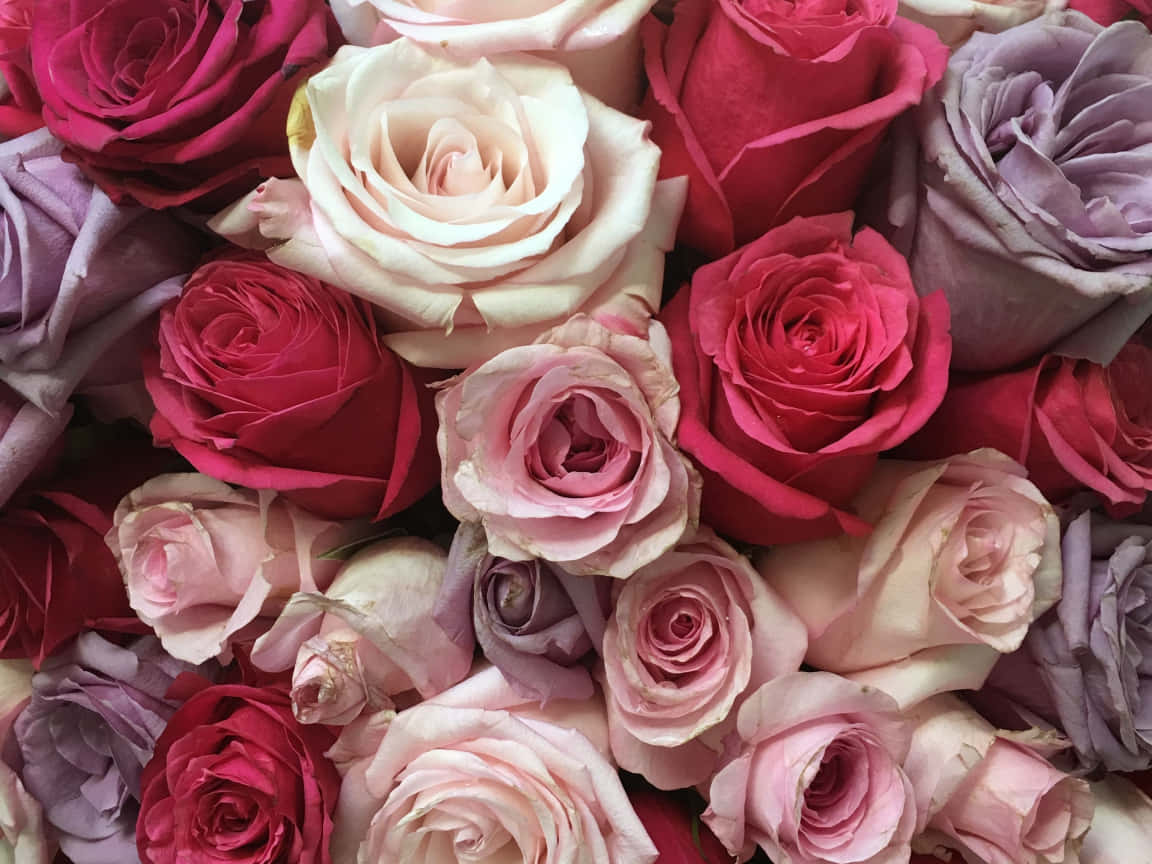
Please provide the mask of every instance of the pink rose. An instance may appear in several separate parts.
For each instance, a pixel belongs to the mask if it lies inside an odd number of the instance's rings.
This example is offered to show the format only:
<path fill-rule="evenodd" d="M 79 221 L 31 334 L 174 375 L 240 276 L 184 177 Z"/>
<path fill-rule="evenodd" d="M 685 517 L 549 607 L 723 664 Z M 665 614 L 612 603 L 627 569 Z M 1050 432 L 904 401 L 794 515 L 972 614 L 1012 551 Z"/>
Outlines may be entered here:
<path fill-rule="evenodd" d="M 152 627 L 171 656 L 196 664 L 214 657 L 229 660 L 233 641 L 266 628 L 295 591 L 319 591 L 331 582 L 342 562 L 317 557 L 349 540 L 349 528 L 311 515 L 272 493 L 240 489 L 200 474 L 166 474 L 150 480 L 121 500 L 106 540 L 123 573 L 130 604 L 142 621 Z"/>
<path fill-rule="evenodd" d="M 1059 864 L 1078 861 L 1077 853 L 1093 816 L 1092 794 L 1086 781 L 1068 776 L 1026 745 L 1002 736 L 965 703 L 947 694 L 921 703 L 908 715 L 915 725 L 911 746 L 904 767 L 916 791 L 920 812 L 916 850 L 945 856 L 948 850 L 958 851 L 968 864 Z"/>
<path fill-rule="evenodd" d="M 1092 784 L 1095 809 L 1091 827 L 1084 839 L 1079 860 L 1084 864 L 1132 864 L 1133 850 L 1152 850 L 1152 800 L 1135 785 L 1117 775 L 1107 775 L 1103 780 Z"/>
<path fill-rule="evenodd" d="M 526 344 L 578 311 L 626 323 L 639 334 L 660 304 L 665 251 L 671 249 L 685 189 L 682 180 L 656 183 L 660 152 L 647 138 L 647 124 L 614 110 L 578 90 L 565 68 L 518 54 L 464 62 L 402 39 L 373 48 L 342 47 L 333 62 L 299 91 L 287 128 L 297 180 L 270 180 L 213 219 L 212 228 L 237 244 L 265 250 L 272 260 L 342 288 L 376 305 L 386 346 L 418 366 L 456 369 L 483 362 L 507 347 Z"/>
<path fill-rule="evenodd" d="M 586 316 L 576 316 L 531 345 L 510 349 L 455 378 L 437 397 L 444 504 L 459 520 L 483 522 L 491 554 L 514 560 L 544 558 L 580 575 L 604 574 L 622 579 L 659 557 L 698 523 L 699 477 L 672 443 L 679 412 L 677 385 L 669 367 L 667 337 L 660 324 L 652 323 L 651 341 L 611 331 Z"/>
<path fill-rule="evenodd" d="M 20 764 L 6 760 L 8 753 L 5 743 L 14 722 L 31 697 L 33 670 L 31 663 L 23 660 L 0 660 L 0 860 L 8 864 L 46 864 L 53 860 L 53 848 L 45 836 L 41 805 L 28 793 L 19 776 Z M 17 761 L 20 753 L 16 748 L 13 755 Z"/>
<path fill-rule="evenodd" d="M 293 596 L 273 626 L 255 642 L 251 662 L 270 672 L 293 668 L 291 701 L 296 718 L 304 723 L 348 724 L 362 714 L 393 708 L 391 697 L 414 689 L 426 699 L 461 681 L 468 673 L 473 657 L 472 643 L 455 644 L 431 617 L 447 566 L 447 553 L 437 545 L 419 538 L 405 537 L 378 542 L 360 552 L 347 562 L 323 594 L 305 588 Z"/>
<path fill-rule="evenodd" d="M 704 783 L 714 773 L 723 748 L 722 739 L 735 723 L 735 712 L 745 694 L 773 678 L 799 669 L 806 645 L 805 627 L 756 573 L 747 560 L 703 526 L 672 549 L 616 587 L 614 612 L 609 620 L 603 643 L 605 694 L 613 755 L 623 769 L 641 774 L 659 788 L 672 789 Z"/>
<path fill-rule="evenodd" d="M 753 843 L 780 864 L 866 864 L 893 864 L 908 860 L 917 814 L 913 790 L 900 765 L 908 751 L 910 730 L 892 699 L 880 691 L 823 672 L 795 672 L 762 685 L 741 707 L 738 714 L 739 754 L 713 778 L 708 793 L 710 805 L 703 818 L 732 854 L 750 854 Z"/>
<path fill-rule="evenodd" d="M 614 766 L 607 760 L 603 706 L 596 700 L 551 700 L 545 710 L 527 703 L 512 690 L 496 667 L 490 667 L 443 694 L 398 714 L 374 753 L 352 765 L 345 777 L 335 821 L 333 860 L 434 864 L 485 861 L 530 861 L 539 864 L 653 864 L 657 851 L 632 808 Z"/>
<path fill-rule="evenodd" d="M 979 689 L 1000 654 L 1018 649 L 1031 622 L 1059 599 L 1061 580 L 1059 524 L 1055 514 L 1018 463 L 993 450 L 979 450 L 934 463 L 883 461 L 853 504 L 858 514 L 876 524 L 870 536 L 840 538 L 776 547 L 758 558 L 757 568 L 806 624 L 809 636 L 807 663 L 883 688 L 904 705 L 945 690 Z"/>

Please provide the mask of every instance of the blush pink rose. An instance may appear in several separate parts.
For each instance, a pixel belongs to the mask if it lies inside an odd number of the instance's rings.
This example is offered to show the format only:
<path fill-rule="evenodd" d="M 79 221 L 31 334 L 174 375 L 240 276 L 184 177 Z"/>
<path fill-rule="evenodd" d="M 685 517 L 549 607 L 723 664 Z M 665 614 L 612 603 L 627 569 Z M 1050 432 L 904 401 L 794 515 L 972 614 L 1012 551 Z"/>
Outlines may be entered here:
<path fill-rule="evenodd" d="M 702 818 L 731 853 L 749 855 L 756 844 L 780 864 L 894 864 L 907 861 L 918 815 L 912 786 L 900 765 L 908 751 L 911 729 L 899 712 L 895 701 L 882 692 L 824 672 L 794 672 L 763 685 L 740 707 L 737 723 L 740 751 L 712 780 L 707 794 L 711 805 Z"/>
<path fill-rule="evenodd" d="M 351 539 L 348 527 L 315 517 L 272 493 L 236 488 L 201 474 L 167 474 L 154 478 L 124 497 L 115 511 L 112 528 L 105 538 L 123 573 L 130 604 L 140 619 L 154 629 L 170 655 L 196 665 L 212 658 L 231 659 L 231 643 L 267 628 L 295 591 L 320 591 L 331 582 L 343 562 L 317 557 Z"/>
<path fill-rule="evenodd" d="M 510 349 L 453 379 L 437 396 L 444 504 L 459 520 L 483 522 L 491 554 L 514 560 L 540 558 L 558 563 L 571 573 L 624 578 L 660 556 L 697 525 L 700 487 L 697 473 L 672 444 L 679 412 L 677 385 L 669 366 L 667 337 L 659 323 L 651 323 L 651 341 L 612 331 L 585 316 L 576 316 L 531 345 Z"/>
<path fill-rule="evenodd" d="M 745 558 L 703 526 L 692 536 L 685 537 L 676 547 L 616 585 L 614 612 L 609 620 L 603 642 L 605 696 L 613 755 L 622 769 L 641 774 L 658 788 L 673 789 L 705 783 L 715 771 L 723 748 L 722 740 L 735 723 L 735 712 L 746 693 L 777 676 L 798 670 L 807 644 L 805 627 L 761 579 Z"/>
<path fill-rule="evenodd" d="M 402 39 L 369 49 L 347 46 L 298 93 L 288 129 L 296 180 L 270 180 L 213 219 L 212 228 L 236 244 L 264 250 L 272 260 L 345 289 L 376 305 L 386 345 L 417 366 L 459 369 L 484 361 L 507 347 L 525 344 L 579 311 L 624 323 L 639 334 L 660 304 L 665 252 L 672 248 L 684 192 L 683 181 L 656 183 L 660 152 L 647 136 L 647 124 L 610 108 L 576 88 L 566 68 L 522 55 L 500 55 L 487 60 L 458 60 Z"/>
<path fill-rule="evenodd" d="M 908 715 L 915 728 L 904 768 L 916 792 L 920 818 L 914 848 L 923 853 L 935 853 L 944 858 L 955 851 L 969 864 L 1062 864 L 1079 861 L 1078 853 L 1093 816 L 1093 797 L 1088 783 L 1058 770 L 1026 744 L 1027 736 L 1018 741 L 1003 735 L 963 702 L 951 695 L 937 696 L 916 706 Z"/>
<path fill-rule="evenodd" d="M 0 860 L 6 864 L 46 864 L 53 860 L 54 847 L 45 834 L 41 805 L 29 793 L 20 779 L 20 750 L 8 740 L 14 722 L 30 699 L 32 692 L 33 667 L 30 662 L 22 660 L 0 660 Z"/>
<path fill-rule="evenodd" d="M 883 461 L 853 504 L 859 514 L 876 525 L 869 537 L 845 537 L 776 547 L 758 557 L 758 570 L 808 626 L 808 664 L 883 688 L 904 705 L 945 690 L 979 689 L 998 657 L 1019 647 L 1031 622 L 1060 599 L 1061 563 L 1058 518 L 1018 463 L 993 450 L 980 450 L 943 461 L 926 463 Z"/>
<path fill-rule="evenodd" d="M 604 711 L 598 700 L 550 700 L 545 710 L 516 695 L 496 667 L 489 667 L 445 693 L 400 713 L 391 723 L 376 750 L 348 767 L 335 817 L 333 861 L 377 861 L 392 864 L 466 864 L 478 861 L 523 861 L 538 864 L 654 864 L 658 854 L 631 805 L 614 767 L 607 757 Z"/>

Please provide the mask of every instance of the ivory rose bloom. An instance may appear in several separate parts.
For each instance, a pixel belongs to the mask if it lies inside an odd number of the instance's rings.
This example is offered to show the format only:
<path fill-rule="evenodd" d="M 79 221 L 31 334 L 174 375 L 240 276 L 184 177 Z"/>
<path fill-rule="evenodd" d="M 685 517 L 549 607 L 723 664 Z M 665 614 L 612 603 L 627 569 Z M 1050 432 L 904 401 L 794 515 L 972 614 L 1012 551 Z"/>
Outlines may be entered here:
<path fill-rule="evenodd" d="M 565 68 L 521 54 L 470 61 L 456 60 L 403 39 L 373 48 L 343 47 L 332 63 L 298 92 L 289 124 L 290 148 L 298 180 L 270 180 L 212 220 L 212 228 L 236 243 L 265 250 L 272 260 L 357 294 L 378 306 L 386 345 L 416 365 L 459 369 L 490 358 L 505 347 L 526 343 L 580 310 L 640 332 L 660 302 L 664 252 L 672 247 L 684 191 L 682 181 L 656 183 L 660 152 L 647 138 L 647 124 L 609 108 L 578 90 Z"/>
<path fill-rule="evenodd" d="M 749 856 L 755 843 L 779 864 L 894 864 L 908 861 L 917 812 L 913 790 L 900 764 L 908 751 L 911 730 L 892 699 L 882 692 L 824 672 L 794 672 L 763 685 L 740 707 L 737 723 L 740 751 L 712 780 L 707 794 L 711 805 L 702 818 L 731 853 Z"/>
<path fill-rule="evenodd" d="M 608 622 L 603 646 L 605 694 L 613 755 L 623 769 L 641 774 L 658 788 L 673 789 L 704 783 L 714 773 L 723 748 L 722 740 L 735 721 L 735 711 L 745 694 L 774 677 L 799 670 L 806 644 L 805 627 L 756 573 L 747 560 L 703 526 L 697 532 L 617 586 L 614 611 Z"/>
<path fill-rule="evenodd" d="M 943 42 L 953 48 L 960 46 L 975 32 L 980 31 L 997 33 L 1022 24 L 1050 11 L 1059 11 L 1068 4 L 1065 0 L 969 0 L 901 0 L 898 13 L 903 17 L 934 29 Z"/>
<path fill-rule="evenodd" d="M 629 802 L 613 764 L 607 760 L 603 706 L 596 700 L 552 700 L 544 711 L 517 696 L 495 667 L 490 667 L 449 691 L 398 714 L 374 752 L 353 764 L 345 776 L 335 820 L 332 861 L 388 862 L 392 864 L 442 864 L 493 861 L 545 864 L 654 864 L 658 854 Z"/>
<path fill-rule="evenodd" d="M 13 724 L 31 697 L 33 670 L 30 662 L 22 660 L 0 660 L 0 862 L 7 864 L 47 864 L 53 859 L 54 851 L 45 836 L 41 805 L 28 793 L 19 776 L 18 748 L 11 748 L 16 764 L 11 764 L 5 759 L 10 750 L 5 744 Z"/>
<path fill-rule="evenodd" d="M 231 642 L 259 618 L 275 616 L 295 591 L 319 591 L 332 581 L 342 562 L 317 557 L 349 540 L 347 527 L 312 516 L 272 493 L 236 488 L 200 474 L 169 474 L 156 477 L 124 497 L 117 509 L 106 541 L 121 567 L 132 608 L 143 622 L 154 628 L 166 650 L 175 658 L 197 664 L 212 658 L 231 659 Z"/>
<path fill-rule="evenodd" d="M 511 349 L 455 378 L 437 397 L 444 504 L 459 520 L 483 522 L 491 554 L 514 560 L 540 558 L 555 562 L 571 573 L 625 578 L 666 551 L 697 524 L 700 495 L 699 475 L 672 444 L 679 413 L 678 388 L 669 366 L 667 336 L 658 322 L 651 323 L 651 340 L 615 333 L 584 316 L 577 316 L 531 345 Z"/>
<path fill-rule="evenodd" d="M 1152 849 L 1152 800 L 1132 783 L 1115 775 L 1107 775 L 1105 779 L 1092 785 L 1095 807 L 1092 825 L 1085 838 L 1081 853 L 1082 864 L 1130 864 L 1133 849 Z"/>
<path fill-rule="evenodd" d="M 1056 515 L 1017 463 L 994 450 L 980 450 L 933 463 L 883 461 L 854 503 L 858 514 L 876 524 L 872 534 L 777 547 L 761 555 L 757 567 L 804 621 L 810 637 L 806 662 L 884 688 L 905 705 L 938 691 L 979 688 L 1000 655 L 1020 647 L 1030 623 L 1059 599 L 1061 580 L 1059 525 Z"/>

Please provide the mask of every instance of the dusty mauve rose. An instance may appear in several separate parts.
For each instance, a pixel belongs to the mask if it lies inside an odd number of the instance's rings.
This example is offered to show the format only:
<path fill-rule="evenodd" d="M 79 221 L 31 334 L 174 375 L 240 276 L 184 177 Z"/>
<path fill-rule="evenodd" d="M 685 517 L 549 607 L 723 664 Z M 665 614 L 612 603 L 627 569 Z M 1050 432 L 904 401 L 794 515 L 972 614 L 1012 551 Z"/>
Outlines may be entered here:
<path fill-rule="evenodd" d="M 22 398 L 19 394 L 0 382 L 0 507 L 4 504 L 49 453 L 58 437 L 64 430 L 72 416 L 72 406 L 65 406 L 62 412 L 55 415 L 49 414 Z"/>
<path fill-rule="evenodd" d="M 554 700 L 543 710 L 516 695 L 495 667 L 490 667 L 439 696 L 398 714 L 374 752 L 354 763 L 345 776 L 336 817 L 333 856 L 334 861 L 375 861 L 399 864 L 465 864 L 481 860 L 529 861 L 541 864 L 654 864 L 658 854 L 629 802 L 613 764 L 607 759 L 603 706 L 596 700 Z"/>
<path fill-rule="evenodd" d="M 136 859 L 135 829 L 140 797 L 140 774 L 152 755 L 154 744 L 181 702 L 166 695 L 178 676 L 195 668 L 168 656 L 154 637 L 146 636 L 122 648 L 89 631 L 45 662 L 33 680 L 32 698 L 13 726 L 13 735 L 22 757 L 21 777 L 28 791 L 43 805 L 45 820 L 54 827 L 62 851 L 74 861 L 131 861 Z"/>
<path fill-rule="evenodd" d="M 132 0 L 63 0 L 34 4 L 30 45 L 36 84 L 45 103 L 43 119 L 88 174 L 116 200 L 133 199 L 156 209 L 232 195 L 259 178 L 290 172 L 283 132 L 289 101 L 301 78 L 325 61 L 339 40 L 337 26 L 323 0 L 162 0 L 142 4 Z"/>
<path fill-rule="evenodd" d="M 626 577 L 665 552 L 698 523 L 700 484 L 698 474 L 672 444 L 679 412 L 676 383 L 670 367 L 668 337 L 658 323 L 652 322 L 649 340 L 613 332 L 585 316 L 576 316 L 532 345 L 510 349 L 457 377 L 437 395 L 444 504 L 459 520 L 483 522 L 491 554 L 513 560 L 544 558 L 575 574 Z"/>
<path fill-rule="evenodd" d="M 993 447 L 1020 460 L 1029 471 L 1029 479 L 1054 503 L 1089 488 L 1105 499 L 1113 510 L 1121 513 L 1138 511 L 1152 488 L 1152 401 L 1143 383 L 1152 373 L 1152 347 L 1131 340 L 1108 365 L 1046 354 L 1036 365 L 993 375 L 955 373 L 940 408 L 900 453 L 912 458 L 935 458 L 981 446 Z"/>
<path fill-rule="evenodd" d="M 419 366 L 461 368 L 486 360 L 506 347 L 525 344 L 578 311 L 625 324 L 639 334 L 660 302 L 665 251 L 671 248 L 684 190 L 682 181 L 656 183 L 660 152 L 647 138 L 647 125 L 580 92 L 565 68 L 518 54 L 474 61 L 455 60 L 404 39 L 373 48 L 342 47 L 332 64 L 300 90 L 288 128 L 297 180 L 267 182 L 209 223 L 232 242 L 266 250 L 271 259 L 358 294 L 377 306 L 386 345 Z"/>
<path fill-rule="evenodd" d="M 298 720 L 305 723 L 347 724 L 364 712 L 393 708 L 390 697 L 415 689 L 423 699 L 438 694 L 467 676 L 473 658 L 472 643 L 457 644 L 430 618 L 444 578 L 447 555 L 437 544 L 419 538 L 406 537 L 377 542 L 352 556 L 323 594 L 305 590 L 295 593 L 273 626 L 257 640 L 252 653 L 253 664 L 270 672 L 293 668 L 292 705 Z"/>
<path fill-rule="evenodd" d="M 33 669 L 27 661 L 0 660 L 0 860 L 8 864 L 48 864 L 54 857 L 54 846 L 45 835 L 41 805 L 25 788 L 19 776 L 21 764 L 19 749 L 9 734 L 12 725 L 31 697 Z"/>
<path fill-rule="evenodd" d="M 226 864 L 332 864 L 329 843 L 333 828 L 332 815 L 340 789 L 340 778 L 323 753 L 333 740 L 332 732 L 323 726 L 300 726 L 293 718 L 286 695 L 274 688 L 258 688 L 239 685 L 215 685 L 192 696 L 171 719 L 143 773 L 141 808 L 136 837 L 141 861 L 145 864 L 167 864 L 209 860 Z"/>
<path fill-rule="evenodd" d="M 541 700 L 591 698 L 595 688 L 584 658 L 600 648 L 610 607 L 610 580 L 601 577 L 575 576 L 553 564 L 537 559 L 514 561 L 490 554 L 482 526 L 466 522 L 460 524 L 450 549 L 445 578 L 434 611 L 435 620 L 458 644 L 470 646 L 478 642 L 485 657 L 499 668 L 514 689 L 523 696 Z"/>
<path fill-rule="evenodd" d="M 703 818 L 731 853 L 747 858 L 756 844 L 774 861 L 802 864 L 833 861 L 839 864 L 882 864 L 907 860 L 917 815 L 914 792 L 900 765 L 909 748 L 911 728 L 885 693 L 824 672 L 794 672 L 763 685 L 740 707 L 737 724 L 739 753 L 714 776 L 707 792 L 710 805 Z"/>
<path fill-rule="evenodd" d="M 1061 577 L 1058 518 L 1017 463 L 994 450 L 981 450 L 937 462 L 921 463 L 883 460 L 854 503 L 857 512 L 876 523 L 871 535 L 778 546 L 761 554 L 756 562 L 760 572 L 808 626 L 808 664 L 884 688 L 903 705 L 944 690 L 978 689 L 999 657 L 1020 647 L 1030 623 L 1059 600 Z"/>
<path fill-rule="evenodd" d="M 403 36 L 431 47 L 440 47 L 455 56 L 472 59 L 510 52 L 530 52 L 568 67 L 579 86 L 616 108 L 629 110 L 639 95 L 642 76 L 638 34 L 638 23 L 653 4 L 653 0 L 554 0 L 524 5 L 493 3 L 477 0 L 332 0 L 332 9 L 349 43 L 364 46 L 381 43 Z"/>
<path fill-rule="evenodd" d="M 1092 785 L 1095 808 L 1092 825 L 1084 839 L 1080 860 L 1084 864 L 1129 864 L 1134 850 L 1146 850 L 1152 847 L 1152 799 L 1132 783 L 1116 775 L 1110 775 Z"/>
<path fill-rule="evenodd" d="M 697 532 L 617 586 L 603 644 L 604 685 L 612 752 L 621 768 L 642 775 L 657 788 L 672 789 L 705 783 L 715 772 L 723 749 L 723 739 L 735 723 L 735 713 L 746 694 L 775 677 L 798 670 L 807 644 L 804 626 L 757 574 L 748 561 L 703 526 Z"/>
<path fill-rule="evenodd" d="M 935 30 L 945 44 L 957 48 L 976 31 L 1000 32 L 1023 23 L 1047 12 L 1062 10 L 1067 4 L 1067 0 L 901 0 L 898 13 L 907 19 L 921 23 Z"/>
<path fill-rule="evenodd" d="M 682 414 L 678 430 L 679 445 L 693 457 L 704 476 L 702 519 L 724 534 L 755 543 L 786 542 L 867 530 L 861 521 L 842 509 L 865 481 L 879 453 L 903 441 L 926 421 L 945 393 L 950 346 L 947 305 L 940 293 L 918 300 L 902 257 L 875 232 L 865 229 L 852 236 L 852 213 L 793 220 L 719 261 L 700 268 L 660 314 L 672 340 L 674 368 L 681 387 Z"/>
<path fill-rule="evenodd" d="M 200 474 L 166 474 L 152 479 L 125 497 L 118 506 L 105 540 L 123 574 L 131 606 L 141 620 L 154 629 L 170 655 L 195 664 L 212 658 L 231 659 L 231 642 L 253 629 L 266 629 L 295 591 L 327 588 L 342 564 L 336 560 L 322 560 L 317 557 L 350 540 L 348 528 L 310 515 L 272 493 L 236 488 Z"/>
<path fill-rule="evenodd" d="M 976 34 L 951 57 L 942 86 L 929 93 L 899 143 L 889 221 L 912 233 L 909 261 L 914 282 L 921 291 L 944 289 L 952 310 L 956 368 L 1000 371 L 1053 349 L 1106 364 L 1152 312 L 1152 228 L 1144 215 L 1148 174 L 1142 155 L 1152 138 L 1152 109 L 1144 95 L 1151 81 L 1152 39 L 1142 24 L 1127 21 L 1105 30 L 1077 12 L 1054 12 L 999 34 Z"/>
<path fill-rule="evenodd" d="M 23 135 L 43 125 L 41 114 L 42 101 L 33 80 L 31 56 L 29 46 L 33 0 L 0 0 L 0 134 L 9 137 Z"/>
<path fill-rule="evenodd" d="M 228 251 L 200 266 L 187 281 L 179 298 L 161 312 L 158 350 L 151 351 L 144 362 L 147 387 L 157 406 L 151 428 L 158 444 L 170 444 L 204 474 L 253 488 L 277 490 L 294 502 L 325 517 L 344 519 L 366 516 L 382 518 L 406 508 L 435 485 L 437 466 L 431 429 L 435 423 L 428 374 L 414 370 L 379 343 L 369 306 L 341 291 L 250 253 Z"/>
<path fill-rule="evenodd" d="M 1063 537 L 1063 596 L 1058 606 L 1032 626 L 1021 650 L 999 662 L 989 680 L 995 699 L 986 707 L 1015 710 L 1021 725 L 1051 724 L 1064 732 L 1073 744 L 1081 767 L 1086 770 L 1135 771 L 1152 766 L 1152 672 L 1148 669 L 1152 651 L 1152 526 L 1116 523 L 1086 511 L 1070 523 Z"/>
<path fill-rule="evenodd" d="M 929 29 L 896 17 L 896 0 L 791 4 L 759 0 L 678 0 L 670 27 L 650 16 L 641 28 L 650 87 L 640 114 L 653 122 L 653 140 L 662 148 L 661 177 L 689 176 L 689 198 L 679 228 L 679 241 L 717 258 L 798 215 L 813 215 L 847 209 L 853 205 L 888 123 L 917 102 L 940 76 L 948 53 Z M 796 82 L 803 82 L 806 98 L 796 99 Z"/>
<path fill-rule="evenodd" d="M 908 712 L 915 729 L 904 767 L 917 796 L 920 820 L 913 848 L 947 858 L 950 851 L 959 852 L 965 861 L 1022 864 L 1062 864 L 1079 861 L 1077 854 L 1093 817 L 1093 797 L 1088 783 L 1056 769 L 1024 742 L 1002 736 L 958 698 L 948 695 L 934 697 Z"/>

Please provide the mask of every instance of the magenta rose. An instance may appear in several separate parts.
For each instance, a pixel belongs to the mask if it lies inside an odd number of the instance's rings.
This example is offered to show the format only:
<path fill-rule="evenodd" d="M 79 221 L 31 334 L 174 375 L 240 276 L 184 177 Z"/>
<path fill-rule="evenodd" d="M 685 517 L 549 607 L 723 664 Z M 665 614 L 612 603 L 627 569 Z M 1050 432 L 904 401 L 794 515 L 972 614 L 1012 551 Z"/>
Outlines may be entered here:
<path fill-rule="evenodd" d="M 301 79 L 324 63 L 338 42 L 338 28 L 323 0 L 64 0 L 34 4 L 30 42 L 35 80 L 45 103 L 44 121 L 86 171 L 116 201 L 130 198 L 157 209 L 192 202 L 223 203 L 264 177 L 291 174 L 284 131 L 290 99 Z"/>
<path fill-rule="evenodd" d="M 33 5 L 33 0 L 0 0 L 0 133 L 8 137 L 17 137 L 42 126 L 41 108 L 42 103 L 33 79 L 29 42 Z"/>
<path fill-rule="evenodd" d="M 788 542 L 866 529 L 862 522 L 842 509 L 869 476 L 879 453 L 901 443 L 925 422 L 944 397 L 950 351 L 947 304 L 939 293 L 918 299 L 904 260 L 879 234 L 864 228 L 853 237 L 851 213 L 790 221 L 720 261 L 702 267 L 661 313 L 672 340 L 675 371 L 681 386 L 680 446 L 693 457 L 704 476 L 703 520 L 724 534 L 755 543 Z"/>

